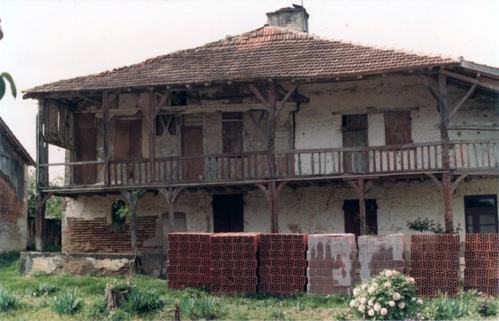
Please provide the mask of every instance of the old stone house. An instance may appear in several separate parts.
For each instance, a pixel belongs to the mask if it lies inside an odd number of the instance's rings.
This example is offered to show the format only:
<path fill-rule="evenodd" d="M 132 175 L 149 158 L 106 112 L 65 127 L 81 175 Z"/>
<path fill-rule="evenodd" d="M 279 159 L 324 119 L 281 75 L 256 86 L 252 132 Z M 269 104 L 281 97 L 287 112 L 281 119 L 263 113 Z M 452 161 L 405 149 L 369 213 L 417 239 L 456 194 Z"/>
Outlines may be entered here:
<path fill-rule="evenodd" d="M 28 193 L 27 189 L 28 167 L 36 164 L 2 119 L 0 117 L 0 253 L 15 251 L 21 251 L 26 249 L 28 240 L 27 211 L 27 203 Z"/>
<path fill-rule="evenodd" d="M 26 90 L 24 97 L 39 100 L 38 135 L 39 205 L 52 195 L 66 196 L 62 225 L 62 247 L 66 252 L 132 252 L 131 234 L 128 227 L 132 220 L 121 221 L 113 212 L 125 202 L 137 208 L 137 246 L 139 253 L 146 247 L 163 247 L 168 231 L 258 231 L 262 232 L 386 234 L 396 232 L 410 234 L 406 223 L 419 217 L 433 219 L 450 232 L 460 225 L 462 232 L 498 232 L 498 196 L 499 142 L 497 138 L 499 69 L 454 58 L 416 54 L 325 39 L 308 33 L 308 15 L 302 7 L 294 7 L 268 14 L 270 25 L 191 49 L 174 52 L 133 65 L 93 75 L 60 81 Z M 59 187 L 48 187 L 49 167 L 62 165 L 66 168 L 66 183 Z M 66 149 L 66 164 L 48 164 L 48 144 Z M 43 221 L 43 205 L 38 207 L 37 220 Z M 146 193 L 138 200 L 135 191 L 140 188 Z"/>

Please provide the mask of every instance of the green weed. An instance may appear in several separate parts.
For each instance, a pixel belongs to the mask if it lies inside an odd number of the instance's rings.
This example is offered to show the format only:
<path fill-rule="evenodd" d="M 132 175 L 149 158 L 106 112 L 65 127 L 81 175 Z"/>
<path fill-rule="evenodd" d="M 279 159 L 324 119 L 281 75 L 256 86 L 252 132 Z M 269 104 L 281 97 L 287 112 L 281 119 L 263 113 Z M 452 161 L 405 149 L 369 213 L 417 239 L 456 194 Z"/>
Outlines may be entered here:
<path fill-rule="evenodd" d="M 8 310 L 17 308 L 19 305 L 19 301 L 16 296 L 7 291 L 3 289 L 0 289 L 0 311 L 6 311 Z"/>
<path fill-rule="evenodd" d="M 43 296 L 47 296 L 57 291 L 58 289 L 58 287 L 53 284 L 49 283 L 45 283 L 39 285 L 34 288 L 32 294 L 37 297 Z"/>
<path fill-rule="evenodd" d="M 82 303 L 81 299 L 77 297 L 77 287 L 73 290 L 68 290 L 67 293 L 60 296 L 56 296 L 52 305 L 52 310 L 60 315 L 65 314 L 72 314 L 76 312 L 80 308 Z"/>
<path fill-rule="evenodd" d="M 160 299 L 158 294 L 154 290 L 150 289 L 141 290 L 135 288 L 126 296 L 126 300 L 124 304 L 124 309 L 130 313 L 136 313 L 140 314 L 145 312 L 154 310 L 162 308 L 164 306 L 164 302 Z"/>

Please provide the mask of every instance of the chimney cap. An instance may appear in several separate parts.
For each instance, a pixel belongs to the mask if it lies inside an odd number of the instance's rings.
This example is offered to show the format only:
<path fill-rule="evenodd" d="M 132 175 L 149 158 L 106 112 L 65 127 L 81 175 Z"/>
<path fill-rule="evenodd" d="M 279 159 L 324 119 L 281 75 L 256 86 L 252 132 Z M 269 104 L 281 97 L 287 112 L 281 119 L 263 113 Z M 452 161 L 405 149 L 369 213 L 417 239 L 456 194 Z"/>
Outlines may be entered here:
<path fill-rule="evenodd" d="M 271 26 L 281 27 L 301 32 L 308 32 L 308 21 L 309 15 L 304 7 L 300 5 L 293 4 L 293 7 L 288 7 L 282 8 L 273 12 L 266 13 L 268 20 L 268 24 Z"/>

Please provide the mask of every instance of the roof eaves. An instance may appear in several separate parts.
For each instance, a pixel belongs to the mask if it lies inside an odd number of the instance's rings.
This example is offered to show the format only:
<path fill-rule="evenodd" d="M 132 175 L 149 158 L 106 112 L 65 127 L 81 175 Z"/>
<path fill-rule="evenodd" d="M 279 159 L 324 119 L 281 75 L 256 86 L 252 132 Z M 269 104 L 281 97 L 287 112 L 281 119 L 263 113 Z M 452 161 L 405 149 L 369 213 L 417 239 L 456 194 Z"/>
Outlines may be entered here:
<path fill-rule="evenodd" d="M 19 152 L 25 159 L 28 165 L 33 166 L 36 164 L 29 154 L 18 140 L 16 137 L 7 125 L 3 120 L 4 119 L 0 118 L 0 131 L 5 132 L 8 139 L 12 144 L 19 148 Z"/>

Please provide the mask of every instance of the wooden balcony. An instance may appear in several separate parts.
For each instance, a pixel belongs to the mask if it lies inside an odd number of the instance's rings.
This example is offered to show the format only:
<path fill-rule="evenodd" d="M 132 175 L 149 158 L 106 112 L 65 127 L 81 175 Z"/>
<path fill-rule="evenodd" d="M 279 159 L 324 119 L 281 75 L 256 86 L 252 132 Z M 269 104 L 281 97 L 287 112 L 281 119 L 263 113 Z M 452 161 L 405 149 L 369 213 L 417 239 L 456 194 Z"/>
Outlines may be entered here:
<path fill-rule="evenodd" d="M 182 157 L 156 158 L 153 163 L 148 159 L 124 160 L 110 160 L 108 164 L 108 181 L 104 181 L 105 165 L 104 161 L 66 163 L 65 166 L 98 166 L 101 173 L 97 183 L 93 185 L 86 185 L 70 182 L 56 188 L 65 190 L 78 189 L 85 187 L 91 187 L 99 189 L 129 187 L 147 187 L 177 185 L 193 186 L 198 185 L 219 185 L 261 182 L 269 179 L 288 180 L 300 180 L 383 175 L 393 176 L 444 171 L 442 152 L 442 142 L 387 146 L 352 148 L 341 148 L 298 150 L 276 152 L 273 156 L 275 174 L 272 174 L 269 165 L 269 155 L 266 151 L 231 154 L 219 154 Z M 499 141 L 452 141 L 449 145 L 450 170 L 461 172 L 499 174 Z M 53 186 L 43 190 L 53 190 Z M 50 164 L 49 166 L 63 164 Z"/>

